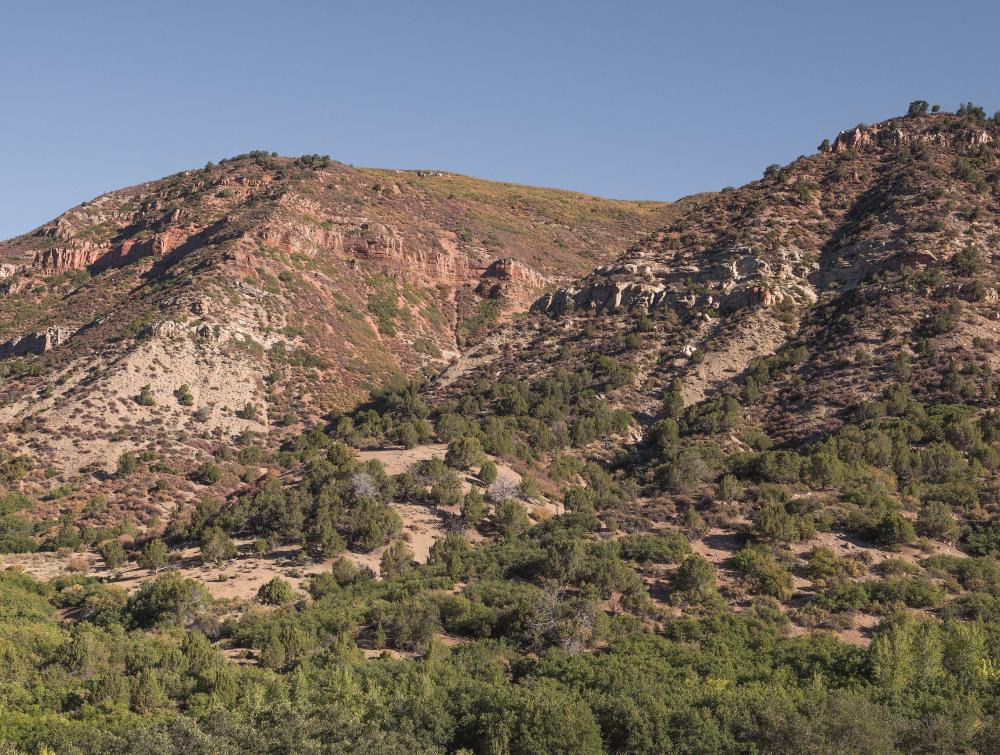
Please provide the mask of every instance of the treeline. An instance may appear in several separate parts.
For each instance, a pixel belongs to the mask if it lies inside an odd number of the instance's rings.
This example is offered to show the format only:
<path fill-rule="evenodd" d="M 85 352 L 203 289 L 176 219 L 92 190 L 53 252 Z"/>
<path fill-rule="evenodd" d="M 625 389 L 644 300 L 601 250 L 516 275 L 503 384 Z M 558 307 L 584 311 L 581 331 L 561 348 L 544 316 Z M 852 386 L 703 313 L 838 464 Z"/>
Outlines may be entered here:
<path fill-rule="evenodd" d="M 886 622 L 868 650 L 843 644 L 826 635 L 785 639 L 782 616 L 769 610 L 672 620 L 654 634 L 626 614 L 606 619 L 598 648 L 589 653 L 551 641 L 538 646 L 537 655 L 523 655 L 506 637 L 477 639 L 449 647 L 433 641 L 422 660 L 365 660 L 358 649 L 360 604 L 385 605 L 386 614 L 420 594 L 411 575 L 376 588 L 372 581 L 339 573 L 300 606 L 249 614 L 227 631 L 240 643 L 283 637 L 287 652 L 280 667 L 231 664 L 207 639 L 209 602 L 197 587 L 169 574 L 118 607 L 93 608 L 98 600 L 85 577 L 42 584 L 13 571 L 0 574 L 0 736 L 10 752 L 234 753 L 239 752 L 527 753 L 664 752 L 995 752 L 1000 745 L 1000 720 L 997 716 L 997 623 L 944 623 L 902 615 Z M 431 590 L 427 597 L 451 625 L 458 622 L 445 594 Z M 90 604 L 70 626 L 60 622 L 58 611 Z M 426 583 L 444 570 L 433 566 L 419 581 Z M 361 596 L 378 588 L 381 598 Z"/>

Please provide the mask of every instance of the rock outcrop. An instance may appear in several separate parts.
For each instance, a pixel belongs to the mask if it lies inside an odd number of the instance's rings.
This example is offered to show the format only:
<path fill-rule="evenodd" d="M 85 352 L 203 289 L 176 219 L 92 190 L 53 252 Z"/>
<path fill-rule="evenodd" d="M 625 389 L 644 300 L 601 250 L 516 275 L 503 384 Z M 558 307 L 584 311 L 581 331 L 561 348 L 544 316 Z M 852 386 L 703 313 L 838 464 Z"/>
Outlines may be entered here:
<path fill-rule="evenodd" d="M 920 142 L 941 146 L 983 146 L 993 141 L 993 136 L 984 128 L 973 126 L 952 131 L 931 132 L 915 128 L 906 128 L 906 119 L 868 126 L 862 125 L 840 132 L 831 146 L 832 152 L 839 153 L 849 151 L 870 151 L 888 147 L 895 148 L 908 143 Z"/>
<path fill-rule="evenodd" d="M 780 250 L 772 263 L 751 247 L 735 247 L 718 253 L 705 255 L 696 262 L 677 257 L 654 265 L 640 261 L 599 268 L 578 287 L 561 288 L 538 299 L 532 307 L 532 311 L 560 315 L 574 311 L 589 311 L 597 314 L 620 311 L 641 310 L 650 313 L 661 307 L 669 307 L 687 315 L 708 310 L 727 312 L 755 306 L 772 307 L 788 299 L 798 303 L 814 303 L 817 297 L 808 277 L 817 269 L 816 263 L 807 263 L 799 250 L 792 248 Z"/>
<path fill-rule="evenodd" d="M 552 284 L 550 279 L 522 262 L 511 258 L 501 258 L 492 262 L 483 273 L 475 290 L 479 295 L 490 298 L 503 298 L 516 302 L 532 303 L 539 291 Z"/>
<path fill-rule="evenodd" d="M 32 267 L 43 274 L 52 275 L 75 270 L 89 269 L 96 272 L 113 267 L 120 267 L 137 261 L 146 257 L 166 255 L 186 242 L 190 235 L 178 228 L 169 228 L 162 232 L 141 238 L 130 238 L 118 243 L 102 243 L 89 240 L 73 241 L 36 252 Z"/>
<path fill-rule="evenodd" d="M 0 359 L 31 354 L 43 354 L 68 341 L 76 333 L 72 329 L 61 327 L 51 327 L 44 331 L 25 335 L 17 338 L 12 339 L 0 344 Z"/>

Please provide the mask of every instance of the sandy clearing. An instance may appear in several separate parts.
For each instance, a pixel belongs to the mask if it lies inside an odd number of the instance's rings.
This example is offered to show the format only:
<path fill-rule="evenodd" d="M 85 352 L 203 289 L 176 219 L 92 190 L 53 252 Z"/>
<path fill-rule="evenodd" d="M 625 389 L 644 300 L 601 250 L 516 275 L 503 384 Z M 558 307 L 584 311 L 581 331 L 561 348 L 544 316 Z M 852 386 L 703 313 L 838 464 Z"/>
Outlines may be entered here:
<path fill-rule="evenodd" d="M 201 581 L 215 598 L 241 602 L 253 599 L 261 586 L 275 577 L 285 578 L 297 589 L 304 589 L 312 575 L 328 571 L 334 559 L 317 562 L 304 561 L 300 556 L 301 550 L 297 545 L 282 546 L 260 558 L 254 554 L 251 539 L 237 540 L 239 555 L 230 561 L 217 564 L 203 564 L 197 546 L 171 552 L 171 561 L 167 568 Z M 67 573 L 70 560 L 86 563 L 88 573 L 131 593 L 154 575 L 131 562 L 115 573 L 107 569 L 97 553 L 68 553 L 0 554 L 0 569 L 18 568 L 39 579 L 48 580 Z M 421 503 L 403 501 L 389 503 L 403 521 L 402 539 L 414 553 L 414 561 L 425 564 L 435 540 L 445 536 L 450 522 L 460 515 L 460 506 L 430 507 Z M 387 448 L 359 451 L 358 458 L 363 462 L 373 459 L 381 461 L 389 475 L 404 473 L 415 463 L 437 456 L 443 458 L 448 446 L 440 443 L 420 446 L 411 449 Z M 356 565 L 370 568 L 377 576 L 380 572 L 380 563 L 385 546 L 366 553 L 345 552 L 343 556 Z M 535 502 L 525 502 L 532 517 L 539 520 L 561 512 L 557 503 L 545 499 Z M 518 485 L 522 475 L 502 460 L 496 460 L 499 476 Z M 462 475 L 462 487 L 467 491 L 479 484 L 470 472 Z M 473 543 L 483 543 L 487 539 L 476 530 L 468 530 L 465 536 Z"/>
<path fill-rule="evenodd" d="M 301 549 L 295 545 L 281 546 L 259 558 L 253 552 L 251 539 L 236 540 L 239 551 L 237 558 L 216 564 L 202 564 L 198 547 L 189 547 L 171 552 L 170 564 L 165 568 L 202 582 L 214 598 L 240 602 L 252 600 L 261 586 L 275 577 L 281 577 L 298 589 L 304 590 L 311 576 L 329 571 L 335 558 L 314 562 L 300 560 Z M 155 575 L 131 562 L 115 573 L 108 569 L 96 553 L 52 553 L 12 554 L 0 556 L 0 569 L 17 568 L 40 580 L 48 580 L 67 573 L 70 560 L 83 560 L 88 566 L 87 573 L 131 593 Z M 424 505 L 391 503 L 403 521 L 403 539 L 414 553 L 414 561 L 426 564 L 433 542 L 446 533 L 443 517 Z M 346 552 L 342 555 L 356 565 L 370 568 L 377 576 L 380 572 L 380 561 L 385 548 L 381 547 L 369 553 Z"/>

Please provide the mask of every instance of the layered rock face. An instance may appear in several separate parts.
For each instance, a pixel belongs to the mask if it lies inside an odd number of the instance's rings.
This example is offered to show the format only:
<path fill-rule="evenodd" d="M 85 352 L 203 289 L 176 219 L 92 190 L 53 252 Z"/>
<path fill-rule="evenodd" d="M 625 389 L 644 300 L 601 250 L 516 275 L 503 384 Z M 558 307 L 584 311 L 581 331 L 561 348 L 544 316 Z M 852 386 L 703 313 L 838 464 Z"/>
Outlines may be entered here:
<path fill-rule="evenodd" d="M 620 310 L 652 313 L 661 308 L 668 308 L 688 315 L 711 310 L 724 313 L 755 306 L 771 307 L 788 300 L 799 303 L 816 303 L 816 293 L 808 278 L 818 270 L 818 264 L 807 262 L 799 249 L 778 250 L 776 264 L 768 261 L 751 247 L 736 247 L 709 255 L 697 262 L 681 258 L 657 263 L 634 262 L 599 268 L 578 287 L 561 288 L 538 299 L 531 308 L 535 312 L 561 315 L 571 312 L 613 313 Z"/>
<path fill-rule="evenodd" d="M 130 238 L 113 245 L 101 244 L 87 240 L 80 242 L 72 240 L 49 249 L 38 251 L 29 268 L 50 276 L 75 270 L 90 270 L 97 272 L 112 267 L 120 267 L 147 257 L 160 257 L 168 254 L 186 242 L 190 235 L 181 229 L 172 228 L 147 238 Z"/>

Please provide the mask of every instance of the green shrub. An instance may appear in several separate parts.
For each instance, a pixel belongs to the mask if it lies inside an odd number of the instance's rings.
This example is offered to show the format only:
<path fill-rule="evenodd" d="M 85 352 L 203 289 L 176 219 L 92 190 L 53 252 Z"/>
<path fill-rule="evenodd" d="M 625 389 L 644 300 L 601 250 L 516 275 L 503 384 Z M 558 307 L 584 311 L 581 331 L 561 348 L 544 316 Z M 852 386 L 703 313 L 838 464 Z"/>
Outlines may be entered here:
<path fill-rule="evenodd" d="M 161 540 L 155 539 L 147 543 L 140 555 L 138 561 L 140 567 L 151 571 L 155 573 L 166 564 L 168 556 L 168 550 L 166 544 Z"/>
<path fill-rule="evenodd" d="M 635 534 L 629 535 L 619 541 L 621 557 L 628 560 L 644 563 L 650 562 L 668 564 L 679 562 L 690 553 L 690 542 L 681 532 L 673 530 L 662 534 Z"/>
<path fill-rule="evenodd" d="M 221 468 L 215 462 L 207 461 L 200 464 L 196 470 L 194 476 L 197 481 L 205 485 L 212 485 L 218 482 L 222 479 L 223 475 Z"/>
<path fill-rule="evenodd" d="M 445 463 L 456 469 L 465 470 L 479 463 L 483 455 L 483 450 L 479 440 L 474 436 L 463 436 L 450 441 L 445 457 Z"/>
<path fill-rule="evenodd" d="M 185 578 L 174 572 L 169 572 L 141 585 L 137 591 L 128 599 L 124 611 L 130 625 L 140 628 L 149 628 L 157 626 L 188 625 L 211 604 L 211 598 L 203 586 L 195 580 Z"/>
<path fill-rule="evenodd" d="M 257 596 L 257 600 L 261 603 L 266 605 L 281 606 L 287 605 L 295 601 L 296 596 L 294 588 L 285 580 L 279 577 L 274 577 L 258 589 Z"/>
<path fill-rule="evenodd" d="M 916 536 L 913 524 L 899 513 L 890 511 L 885 513 L 870 524 L 865 531 L 866 538 L 876 544 L 892 548 L 912 543 Z"/>
<path fill-rule="evenodd" d="M 185 406 L 192 406 L 194 403 L 194 396 L 190 388 L 187 384 L 182 384 L 174 393 L 175 397 L 180 405 Z"/>
<path fill-rule="evenodd" d="M 477 476 L 481 483 L 488 487 L 496 481 L 498 474 L 498 470 L 496 464 L 491 460 L 487 459 L 483 461 Z"/>
<path fill-rule="evenodd" d="M 705 602 L 716 595 L 716 581 L 714 565 L 704 557 L 697 554 L 692 554 L 685 558 L 674 577 L 674 586 L 688 600 L 695 603 Z"/>
<path fill-rule="evenodd" d="M 236 412 L 238 417 L 247 420 L 256 420 L 258 417 L 259 411 L 256 405 L 250 402 L 249 402 Z"/>
<path fill-rule="evenodd" d="M 792 594 L 792 576 L 788 569 L 780 563 L 771 550 L 757 546 L 750 546 L 736 553 L 732 560 L 735 567 L 744 572 L 751 590 L 756 593 L 772 596 L 780 600 L 787 600 Z"/>
<path fill-rule="evenodd" d="M 924 536 L 941 539 L 951 542 L 955 540 L 959 533 L 959 528 L 952 516 L 950 507 L 940 501 L 929 501 L 920 508 L 915 528 L 916 532 Z"/>
<path fill-rule="evenodd" d="M 466 525 L 473 528 L 477 528 L 482 521 L 485 515 L 485 502 L 483 494 L 479 491 L 474 489 L 465 494 L 463 501 L 461 511 L 461 516 Z"/>
<path fill-rule="evenodd" d="M 391 545 L 384 551 L 380 561 L 380 572 L 383 579 L 392 579 L 403 575 L 410 571 L 413 565 L 414 555 L 412 551 L 405 543 L 398 541 Z"/>
<path fill-rule="evenodd" d="M 139 467 L 139 460 L 135 453 L 130 451 L 126 451 L 119 455 L 117 462 L 116 473 L 119 478 L 127 477 L 136 472 Z"/>
<path fill-rule="evenodd" d="M 530 527 L 530 521 L 524 505 L 515 499 L 511 498 L 498 502 L 495 506 L 493 521 L 500 534 L 506 537 L 517 536 L 524 533 Z"/>
<path fill-rule="evenodd" d="M 537 481 L 531 474 L 524 473 L 518 486 L 518 490 L 521 497 L 528 500 L 536 500 L 542 498 L 542 491 Z"/>
<path fill-rule="evenodd" d="M 37 550 L 37 544 L 32 534 L 32 528 L 31 523 L 19 516 L 11 513 L 0 517 L 0 553 L 29 553 Z"/>
<path fill-rule="evenodd" d="M 98 551 L 100 555 L 109 569 L 116 570 L 126 563 L 127 559 L 127 554 L 121 542 L 116 539 L 110 539 L 101 543 L 98 547 Z"/>
<path fill-rule="evenodd" d="M 231 559 L 237 554 L 237 548 L 231 538 L 219 526 L 205 528 L 202 532 L 200 540 L 200 548 L 201 556 L 204 562 L 217 562 Z"/>
<path fill-rule="evenodd" d="M 755 530 L 763 539 L 776 541 L 791 542 L 809 539 L 815 535 L 816 527 L 811 517 L 807 515 L 796 515 L 789 512 L 784 503 L 770 502 L 761 507 L 754 518 L 754 524 Z"/>

